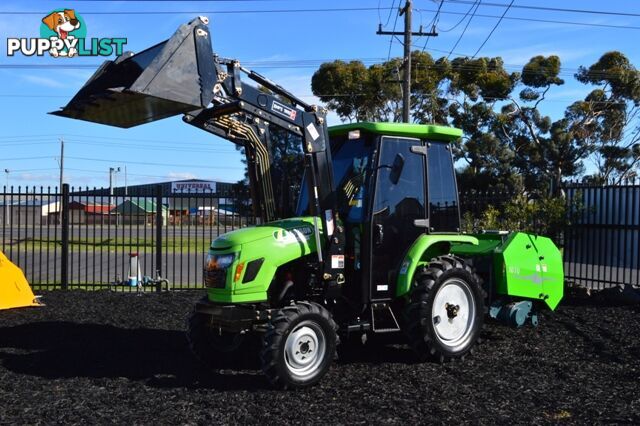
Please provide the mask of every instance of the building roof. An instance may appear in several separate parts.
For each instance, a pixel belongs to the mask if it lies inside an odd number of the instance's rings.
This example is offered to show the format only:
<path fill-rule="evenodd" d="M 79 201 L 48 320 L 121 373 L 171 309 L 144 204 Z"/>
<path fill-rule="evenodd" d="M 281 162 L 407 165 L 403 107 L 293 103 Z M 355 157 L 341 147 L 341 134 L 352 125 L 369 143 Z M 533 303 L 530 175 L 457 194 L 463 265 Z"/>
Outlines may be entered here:
<path fill-rule="evenodd" d="M 105 205 L 91 204 L 85 206 L 85 212 L 90 213 L 107 213 L 111 211 L 114 207 L 113 205 Z"/>
<path fill-rule="evenodd" d="M 4 201 L 0 201 L 0 206 L 6 205 L 7 206 L 17 206 L 34 207 L 53 206 L 58 204 L 58 201 L 52 197 L 51 201 L 50 199 L 36 199 L 18 200 L 8 201 L 5 203 Z"/>
<path fill-rule="evenodd" d="M 179 180 L 127 186 L 127 196 L 156 196 L 156 187 L 160 186 L 163 197 L 174 195 L 171 191 L 172 183 L 210 182 L 212 180 L 198 179 L 186 179 L 184 180 Z M 110 193 L 110 188 L 79 189 L 71 192 L 73 196 L 98 196 L 107 197 Z M 216 181 L 216 194 L 230 193 L 233 189 L 234 183 Z M 125 195 L 125 186 L 113 187 L 113 195 L 120 197 Z"/>
<path fill-rule="evenodd" d="M 139 212 L 150 213 L 156 213 L 156 204 L 154 201 L 146 199 L 129 199 L 131 200 L 126 200 L 117 206 L 113 210 L 123 214 L 130 214 Z M 162 209 L 167 211 L 167 207 L 163 205 Z"/>

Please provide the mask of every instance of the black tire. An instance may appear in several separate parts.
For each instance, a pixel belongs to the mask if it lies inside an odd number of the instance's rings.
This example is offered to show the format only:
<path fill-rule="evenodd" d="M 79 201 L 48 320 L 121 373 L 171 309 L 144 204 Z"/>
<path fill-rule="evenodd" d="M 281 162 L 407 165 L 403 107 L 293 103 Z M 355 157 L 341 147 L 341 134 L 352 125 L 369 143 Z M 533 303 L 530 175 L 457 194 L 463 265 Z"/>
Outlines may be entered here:
<path fill-rule="evenodd" d="M 199 361 L 207 367 L 214 370 L 219 369 L 233 369 L 246 367 L 250 367 L 256 362 L 252 362 L 249 351 L 246 350 L 252 337 L 246 334 L 224 332 L 220 333 L 218 329 L 210 326 L 208 316 L 193 311 L 187 321 L 187 330 L 186 334 L 190 349 Z"/>
<path fill-rule="evenodd" d="M 316 303 L 302 301 L 283 308 L 277 312 L 269 323 L 269 327 L 263 338 L 263 349 L 261 353 L 262 369 L 269 381 L 275 386 L 282 389 L 299 388 L 310 386 L 316 383 L 325 375 L 336 355 L 336 350 L 339 340 L 336 332 L 338 328 L 331 315 L 325 308 Z"/>
<path fill-rule="evenodd" d="M 412 347 L 422 362 L 430 358 L 441 363 L 457 359 L 462 359 L 471 352 L 478 341 L 484 323 L 486 294 L 482 288 L 482 279 L 461 259 L 450 254 L 433 259 L 428 266 L 416 272 L 412 289 L 404 313 L 404 330 Z M 452 304 L 444 301 L 452 299 Z"/>

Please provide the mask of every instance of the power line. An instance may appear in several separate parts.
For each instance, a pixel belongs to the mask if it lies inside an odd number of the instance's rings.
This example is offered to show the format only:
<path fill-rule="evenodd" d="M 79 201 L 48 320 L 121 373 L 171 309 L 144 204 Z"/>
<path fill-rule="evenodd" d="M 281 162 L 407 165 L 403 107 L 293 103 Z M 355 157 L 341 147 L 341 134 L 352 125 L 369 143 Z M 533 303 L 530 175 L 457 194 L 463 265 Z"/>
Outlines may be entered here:
<path fill-rule="evenodd" d="M 27 140 L 16 143 L 5 143 L 0 140 L 0 147 L 20 145 L 35 145 L 56 143 L 57 141 L 26 143 L 22 143 L 27 141 Z M 158 149 L 157 147 L 148 145 L 142 145 L 123 144 L 114 146 L 118 148 L 137 147 L 141 149 Z M 346 97 L 361 96 L 368 96 L 371 94 L 365 93 L 347 93 L 343 94 L 320 95 L 323 96 L 327 96 L 338 97 L 342 96 Z M 554 98 L 552 99 L 545 99 L 546 102 L 561 102 L 565 103 L 569 102 L 584 101 L 579 99 L 559 98 Z M 622 101 L 588 101 L 589 103 L 598 104 L 626 104 Z M 200 152 L 206 150 L 199 150 L 181 149 L 181 147 L 185 145 L 175 145 L 175 151 L 193 152 Z M 463 65 L 459 67 L 459 69 L 474 70 L 482 68 L 477 66 L 467 66 Z M 218 153 L 235 153 L 239 151 L 218 151 L 210 150 L 205 152 Z M 91 143 L 92 145 L 110 147 L 115 145 L 107 143 L 102 144 L 98 143 Z M 85 142 L 75 139 L 64 139 L 68 142 L 74 143 L 75 140 L 85 144 Z M 435 69 L 437 66 L 426 66 L 425 68 Z M 500 98 L 482 97 L 485 99 L 502 99 Z M 419 71 L 422 67 L 417 66 L 415 71 Z M 174 149 L 168 148 L 164 150 L 174 151 Z M 412 47 L 420 47 L 414 44 L 413 44 Z M 565 74 L 559 73 L 562 76 L 571 74 Z M 540 71 L 540 73 L 544 73 L 544 71 Z M 440 50 L 441 51 L 446 53 L 446 51 Z M 428 49 L 432 50 L 436 49 Z"/>
<path fill-rule="evenodd" d="M 231 3 L 244 2 L 273 2 L 274 0 L 131 0 L 127 0 L 128 3 L 139 2 L 170 2 L 174 3 L 187 2 L 227 2 Z M 100 2 L 104 3 L 115 2 L 122 2 L 122 0 L 76 0 L 76 2 Z M 276 0 L 274 1 L 288 1 L 286 0 Z"/>
<path fill-rule="evenodd" d="M 3 158 L 2 161 L 21 161 L 41 159 L 51 159 L 54 157 L 52 156 L 38 156 L 34 157 L 21 157 L 7 158 Z"/>
<path fill-rule="evenodd" d="M 640 26 L 619 25 L 613 24 L 605 24 L 581 22 L 560 20 L 541 19 L 535 18 L 513 17 L 506 17 L 503 19 L 509 20 L 546 23 L 565 25 L 571 25 L 591 27 L 608 28 L 623 29 L 640 30 Z M 500 18 L 500 15 L 481 14 L 477 12 L 474 16 L 484 18 Z M 442 11 L 441 14 L 460 15 L 464 15 L 464 12 Z M 432 9 L 421 9 L 425 11 L 436 11 Z"/>
<path fill-rule="evenodd" d="M 440 0 L 440 2 L 438 8 L 434 17 L 430 24 L 431 28 L 431 32 L 435 33 L 436 31 L 439 20 L 440 13 L 444 0 Z M 431 37 L 427 36 L 423 47 L 422 50 L 423 51 L 425 50 Z"/>
<path fill-rule="evenodd" d="M 580 13 L 587 14 L 610 15 L 615 16 L 619 16 L 640 17 L 640 13 L 623 12 L 613 11 L 603 11 L 582 9 L 564 8 L 560 8 L 541 6 L 519 5 L 515 5 L 513 8 L 532 10 L 536 10 L 558 12 Z M 485 6 L 500 7 L 505 7 L 510 6 L 504 3 L 487 2 L 482 4 Z M 473 0 L 444 0 L 450 3 L 471 4 Z"/>
<path fill-rule="evenodd" d="M 466 18 L 471 11 L 472 11 L 476 4 L 477 0 L 475 0 L 472 5 L 471 5 L 467 11 L 457 23 L 451 27 L 447 29 L 437 29 L 441 32 L 449 32 L 453 30 L 459 26 Z"/>
<path fill-rule="evenodd" d="M 472 55 L 468 53 L 459 52 L 434 48 L 428 48 L 429 51 L 444 53 L 449 54 L 454 54 L 461 57 L 471 57 Z M 601 71 L 594 70 L 589 71 L 602 77 L 612 77 L 619 76 L 621 72 L 619 73 L 601 70 Z M 310 97 L 349 96 L 352 94 L 305 94 L 297 95 L 300 97 Z M 566 76 L 573 76 L 580 68 L 572 68 L 562 67 L 559 74 Z M 33 97 L 44 98 L 60 98 L 67 99 L 73 96 L 72 94 L 66 95 L 54 95 L 45 94 L 41 95 L 33 95 Z M 27 98 L 31 97 L 30 95 L 18 94 L 0 94 L 0 97 L 15 98 Z M 505 68 L 511 68 L 521 70 L 525 64 L 504 64 Z M 463 66 L 469 69 L 480 67 L 480 65 L 467 64 Z M 105 138 L 105 137 L 90 135 L 84 135 L 81 137 L 98 138 Z M 547 71 L 544 67 L 539 70 L 534 72 L 544 73 Z M 143 141 L 155 143 L 162 141 L 150 140 Z M 126 141 L 140 139 L 119 138 Z M 417 49 L 423 48 L 415 44 L 411 45 Z M 0 140 L 7 138 L 0 135 Z M 436 64 L 431 66 L 431 68 L 437 68 Z M 176 141 L 165 141 L 164 142 L 173 143 Z M 374 64 L 379 64 L 382 62 L 377 62 Z"/>
<path fill-rule="evenodd" d="M 388 53 L 387 60 L 388 62 L 391 56 L 392 44 L 393 44 L 394 36 L 391 36 L 390 39 Z M 392 32 L 396 32 L 397 22 L 400 15 L 400 10 L 398 9 L 396 13 L 396 18 L 395 16 L 394 24 Z"/>
<path fill-rule="evenodd" d="M 502 21 L 509 10 L 513 4 L 515 0 L 511 0 L 510 4 L 506 7 L 502 15 L 498 21 L 496 23 L 488 35 L 480 46 L 476 51 L 472 57 L 472 59 L 476 57 L 476 56 L 484 46 L 489 39 Z"/>
<path fill-rule="evenodd" d="M 386 22 L 383 26 L 384 27 L 386 28 L 389 23 L 392 13 L 394 9 L 395 3 L 396 0 L 393 0 L 392 3 L 391 8 L 390 6 L 389 11 Z M 380 15 L 381 5 L 381 1 L 383 0 L 378 0 L 378 10 L 379 24 L 382 24 L 382 20 Z"/>
<path fill-rule="evenodd" d="M 128 149 L 149 150 L 150 146 L 146 145 L 120 144 L 116 143 L 97 142 L 75 139 L 66 139 L 66 142 L 75 145 L 84 145 Z M 233 150 L 196 149 L 184 148 L 176 146 L 175 148 L 171 147 L 153 147 L 154 151 L 177 152 L 200 153 L 207 153 L 221 155 L 238 155 L 239 151 Z"/>
<path fill-rule="evenodd" d="M 107 175 L 108 171 L 86 169 L 66 168 L 66 170 L 83 172 L 102 175 Z M 171 179 L 169 176 L 165 175 L 153 175 L 134 173 L 128 172 L 127 174 L 131 176 L 148 177 L 152 178 L 167 179 Z M 206 179 L 208 178 L 203 178 Z"/>
<path fill-rule="evenodd" d="M 56 168 L 46 168 L 26 169 L 11 169 L 10 171 L 11 173 L 22 172 L 27 172 L 42 171 L 59 170 L 59 167 L 54 167 Z"/>
<path fill-rule="evenodd" d="M 218 14 L 245 14 L 268 13 L 309 13 L 332 12 L 359 11 L 377 11 L 378 7 L 366 7 L 364 8 L 340 8 L 318 9 L 289 9 L 267 10 L 249 10 L 205 11 L 200 10 L 190 11 L 118 11 L 86 12 L 82 15 L 181 15 Z M 506 17 L 503 19 L 512 20 L 548 23 L 567 25 L 575 25 L 582 26 L 640 30 L 640 26 L 635 26 L 608 24 L 604 24 L 581 22 L 558 20 L 541 19 L 517 17 Z M 0 15 L 42 15 L 49 12 L 35 11 L 0 11 Z M 501 16 L 486 14 L 476 14 L 477 17 L 490 18 L 498 18 Z M 442 11 L 441 14 L 460 15 L 464 15 L 464 12 Z M 421 12 L 436 12 L 434 9 L 417 8 L 413 10 Z M 617 15 L 622 13 L 614 12 L 609 14 Z M 393 8 L 380 8 L 383 10 L 388 10 Z"/>
<path fill-rule="evenodd" d="M 324 8 L 302 9 L 258 9 L 236 10 L 186 11 L 129 11 L 93 11 L 83 12 L 82 15 L 174 15 L 179 15 L 189 14 L 194 15 L 209 14 L 213 15 L 228 14 L 246 14 L 269 13 L 318 13 L 331 12 L 360 11 L 378 11 L 378 7 L 352 7 L 348 8 Z M 49 12 L 44 11 L 0 11 L 0 15 L 44 15 Z M 386 10 L 390 8 L 379 8 L 382 10 Z"/>
<path fill-rule="evenodd" d="M 447 56 L 447 60 L 448 59 L 456 48 L 466 32 L 481 3 L 481 0 L 476 0 L 476 5 L 464 28 L 462 32 L 449 52 Z"/>
<path fill-rule="evenodd" d="M 101 159 L 85 157 L 77 157 L 67 156 L 67 158 L 72 159 L 86 161 L 106 162 L 113 163 L 132 164 L 152 166 L 184 167 L 191 168 L 218 169 L 241 170 L 245 167 L 218 166 L 207 166 L 188 164 L 179 164 L 163 163 L 147 162 L 125 161 L 121 160 Z M 49 158 L 48 156 L 43 158 Z"/>
<path fill-rule="evenodd" d="M 231 2 L 235 3 L 240 2 L 273 2 L 274 0 L 131 0 L 127 0 L 128 3 L 137 2 L 170 2 L 174 3 L 187 2 Z M 122 2 L 122 0 L 76 0 L 76 2 L 101 2 L 105 3 L 114 2 Z M 288 1 L 286 0 L 276 0 L 274 1 Z"/>
<path fill-rule="evenodd" d="M 65 141 L 73 144 L 77 144 L 114 147 L 119 148 L 132 148 L 160 150 L 186 152 L 198 152 L 222 154 L 236 154 L 238 151 L 234 149 L 212 149 L 207 147 L 213 145 L 205 143 L 197 144 L 187 144 L 176 141 L 158 141 L 144 140 L 149 142 L 148 144 L 138 143 L 130 143 L 136 139 L 117 138 L 115 142 L 110 142 L 103 140 L 94 140 L 104 138 L 99 136 L 86 136 L 74 137 L 70 138 L 65 137 Z M 30 145 L 41 145 L 57 143 L 58 141 L 52 138 L 30 139 L 29 136 L 21 137 L 16 136 L 11 139 L 0 139 L 0 147 Z"/>
<path fill-rule="evenodd" d="M 350 61 L 357 60 L 367 64 L 377 63 L 385 59 L 383 57 L 370 57 L 366 58 L 328 58 L 287 60 L 255 61 L 241 61 L 244 66 L 255 68 L 314 68 L 325 62 L 335 60 Z M 0 68 L 13 69 L 87 69 L 96 70 L 101 64 L 97 63 L 69 64 L 55 63 L 57 64 L 47 63 L 19 63 L 15 64 L 5 63 L 0 63 Z M 36 97 L 39 95 L 31 95 Z"/>
<path fill-rule="evenodd" d="M 135 14 L 139 15 L 160 14 L 200 14 L 204 13 L 215 14 L 236 14 L 259 13 L 306 13 L 329 12 L 358 11 L 376 11 L 394 9 L 386 7 L 352 7 L 348 8 L 323 8 L 301 9 L 249 9 L 243 10 L 179 11 L 158 10 L 138 11 L 93 11 L 83 12 L 83 15 L 116 15 Z M 562 12 L 588 14 L 617 16 L 634 17 L 640 17 L 640 13 L 613 11 L 595 10 L 571 8 L 561 8 L 541 6 L 517 5 L 512 7 L 514 8 L 554 12 Z M 40 15 L 48 13 L 47 11 L 0 11 L 1 15 Z M 450 3 L 467 4 L 472 4 L 475 0 L 444 0 Z M 487 6 L 504 8 L 508 5 L 504 3 L 488 2 L 483 4 Z M 240 0 L 245 1 L 262 2 L 266 3 L 269 0 Z M 155 1 L 153 0 L 136 0 L 139 1 Z M 208 0 L 220 2 L 224 0 Z M 172 0 L 159 0 L 168 2 Z M 88 2 L 97 0 L 87 0 Z M 419 9 L 423 11 L 428 9 Z M 227 0 L 230 2 L 235 0 Z"/>

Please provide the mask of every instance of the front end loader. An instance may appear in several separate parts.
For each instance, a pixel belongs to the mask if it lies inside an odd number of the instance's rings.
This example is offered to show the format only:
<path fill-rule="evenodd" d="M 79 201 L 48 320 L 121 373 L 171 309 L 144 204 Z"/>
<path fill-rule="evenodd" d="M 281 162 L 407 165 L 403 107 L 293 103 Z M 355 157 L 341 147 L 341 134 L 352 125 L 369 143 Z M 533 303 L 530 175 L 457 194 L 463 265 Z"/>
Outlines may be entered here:
<path fill-rule="evenodd" d="M 549 238 L 518 232 L 487 231 L 476 235 L 461 234 L 457 184 L 450 144 L 462 136 L 461 130 L 445 126 L 390 123 L 355 123 L 328 128 L 325 109 L 307 103 L 261 75 L 243 67 L 238 61 L 213 54 L 207 18 L 201 17 L 181 26 L 170 39 L 138 54 L 127 53 L 103 64 L 70 102 L 55 115 L 126 128 L 181 114 L 184 122 L 245 147 L 254 212 L 261 224 L 223 234 L 211 243 L 204 272 L 205 295 L 189 316 L 187 335 L 193 353 L 211 368 L 224 368 L 246 354 L 259 354 L 264 375 L 278 388 L 309 387 L 320 380 L 333 362 L 338 344 L 356 336 L 360 342 L 372 335 L 396 333 L 412 346 L 419 358 L 444 362 L 465 357 L 475 348 L 487 314 L 516 326 L 537 323 L 537 310 L 555 308 L 562 298 L 563 278 L 561 253 Z M 279 218 L 272 182 L 271 130 L 275 127 L 300 139 L 304 160 L 304 173 L 295 217 Z"/>

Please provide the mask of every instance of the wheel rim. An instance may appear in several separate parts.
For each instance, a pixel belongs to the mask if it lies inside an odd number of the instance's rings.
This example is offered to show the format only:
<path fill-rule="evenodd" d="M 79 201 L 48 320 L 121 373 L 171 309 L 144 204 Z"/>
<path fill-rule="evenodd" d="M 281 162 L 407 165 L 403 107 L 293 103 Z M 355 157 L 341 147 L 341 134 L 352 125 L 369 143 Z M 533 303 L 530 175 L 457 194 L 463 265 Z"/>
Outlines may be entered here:
<path fill-rule="evenodd" d="M 472 335 L 476 319 L 476 315 L 475 298 L 469 285 L 461 279 L 453 278 L 444 282 L 436 294 L 433 302 L 432 319 L 436 336 L 440 343 L 455 351 L 459 350 L 467 344 Z"/>
<path fill-rule="evenodd" d="M 306 321 L 297 325 L 287 338 L 285 345 L 285 362 L 287 367 L 291 374 L 301 379 L 307 379 L 316 374 L 325 356 L 326 348 L 326 340 L 325 335 L 322 329 L 317 323 Z"/>

